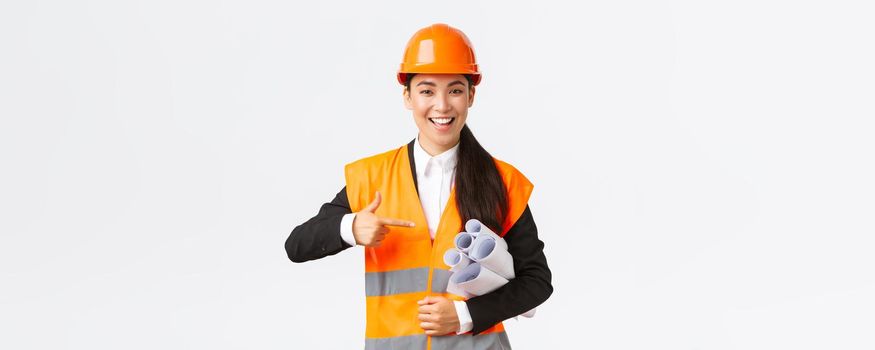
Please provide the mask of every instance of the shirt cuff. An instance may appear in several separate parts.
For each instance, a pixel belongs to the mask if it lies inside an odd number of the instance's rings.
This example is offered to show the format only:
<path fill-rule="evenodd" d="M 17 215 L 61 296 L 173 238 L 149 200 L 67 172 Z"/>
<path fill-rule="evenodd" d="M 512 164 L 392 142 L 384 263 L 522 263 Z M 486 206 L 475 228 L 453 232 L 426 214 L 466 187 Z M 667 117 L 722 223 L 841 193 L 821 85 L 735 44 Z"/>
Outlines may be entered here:
<path fill-rule="evenodd" d="M 353 233 L 353 224 L 356 213 L 350 213 L 344 215 L 341 221 L 340 226 L 340 234 L 342 239 L 351 246 L 356 246 L 356 242 Z"/>
<path fill-rule="evenodd" d="M 457 314 L 460 324 L 460 329 L 455 334 L 462 334 L 471 331 L 473 328 L 473 322 L 467 307 L 466 303 L 463 301 L 454 301 L 454 303 Z"/>

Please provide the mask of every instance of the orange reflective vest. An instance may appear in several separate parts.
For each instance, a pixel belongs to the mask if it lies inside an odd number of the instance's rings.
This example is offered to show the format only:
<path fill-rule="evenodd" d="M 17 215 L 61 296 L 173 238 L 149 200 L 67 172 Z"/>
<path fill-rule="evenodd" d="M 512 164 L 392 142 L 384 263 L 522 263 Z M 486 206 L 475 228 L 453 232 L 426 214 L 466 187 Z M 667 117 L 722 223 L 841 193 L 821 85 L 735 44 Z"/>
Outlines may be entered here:
<path fill-rule="evenodd" d="M 474 337 L 470 332 L 461 335 L 427 336 L 420 326 L 417 301 L 427 296 L 443 296 L 452 300 L 466 300 L 463 296 L 446 292 L 450 274 L 449 267 L 443 261 L 443 253 L 454 246 L 453 237 L 465 229 L 455 204 L 455 185 L 452 190 L 432 241 L 411 170 L 409 150 L 407 145 L 393 150 L 356 161 L 345 166 L 346 189 L 352 213 L 360 211 L 374 199 L 375 191 L 380 191 L 383 200 L 376 212 L 378 216 L 407 220 L 415 222 L 414 228 L 388 226 L 390 231 L 378 248 L 365 247 L 366 341 L 366 349 L 478 349 L 509 348 L 508 339 L 501 322 Z M 508 192 L 508 214 L 499 234 L 504 236 L 525 210 L 533 186 L 525 176 L 508 163 L 495 159 L 496 165 Z"/>

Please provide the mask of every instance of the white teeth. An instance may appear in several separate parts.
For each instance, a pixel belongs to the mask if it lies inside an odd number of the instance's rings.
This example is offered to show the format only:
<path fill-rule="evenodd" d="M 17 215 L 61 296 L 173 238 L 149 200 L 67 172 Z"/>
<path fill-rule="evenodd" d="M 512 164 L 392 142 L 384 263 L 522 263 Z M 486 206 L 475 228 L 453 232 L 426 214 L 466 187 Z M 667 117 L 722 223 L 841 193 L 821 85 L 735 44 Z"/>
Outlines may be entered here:
<path fill-rule="evenodd" d="M 431 120 L 438 124 L 440 124 L 444 125 L 449 124 L 452 120 L 452 118 L 431 118 Z"/>

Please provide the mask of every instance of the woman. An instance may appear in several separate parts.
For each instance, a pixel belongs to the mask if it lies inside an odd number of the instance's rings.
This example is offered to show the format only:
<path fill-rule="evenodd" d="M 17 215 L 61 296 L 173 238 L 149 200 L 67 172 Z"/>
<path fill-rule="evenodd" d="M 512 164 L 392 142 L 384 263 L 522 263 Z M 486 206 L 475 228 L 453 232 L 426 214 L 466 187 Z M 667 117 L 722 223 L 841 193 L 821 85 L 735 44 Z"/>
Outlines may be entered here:
<path fill-rule="evenodd" d="M 295 262 L 303 262 L 335 254 L 354 245 L 364 246 L 367 317 L 365 349 L 509 349 L 510 345 L 501 321 L 521 314 L 544 302 L 552 294 L 551 275 L 527 202 L 533 185 L 512 166 L 491 156 L 478 142 L 466 124 L 468 109 L 473 104 L 476 86 L 481 78 L 469 39 L 460 31 L 444 24 L 436 24 L 420 30 L 410 39 L 397 78 L 404 86 L 403 99 L 419 130 L 417 137 L 404 146 L 347 164 L 345 168 L 346 185 L 330 203 L 325 203 L 315 217 L 293 229 L 285 244 L 288 257 Z M 504 238 L 513 257 L 515 278 L 491 293 L 469 298 L 447 292 L 450 269 L 443 261 L 443 253 L 454 246 L 453 239 L 469 219 L 477 219 Z"/>

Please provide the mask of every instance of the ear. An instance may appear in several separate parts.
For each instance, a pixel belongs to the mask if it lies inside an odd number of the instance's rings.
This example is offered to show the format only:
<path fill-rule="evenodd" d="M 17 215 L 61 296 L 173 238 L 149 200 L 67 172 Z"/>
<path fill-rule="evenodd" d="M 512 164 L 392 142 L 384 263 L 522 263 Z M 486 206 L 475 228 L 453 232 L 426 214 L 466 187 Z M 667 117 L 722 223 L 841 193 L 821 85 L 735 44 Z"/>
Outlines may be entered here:
<path fill-rule="evenodd" d="M 404 88 L 406 89 L 403 90 L 402 96 L 403 94 L 403 99 L 406 109 L 411 110 L 413 109 L 410 93 L 409 89 Z"/>
<path fill-rule="evenodd" d="M 468 104 L 469 109 L 473 104 L 476 88 L 475 90 L 474 86 L 471 86 L 469 89 Z"/>

